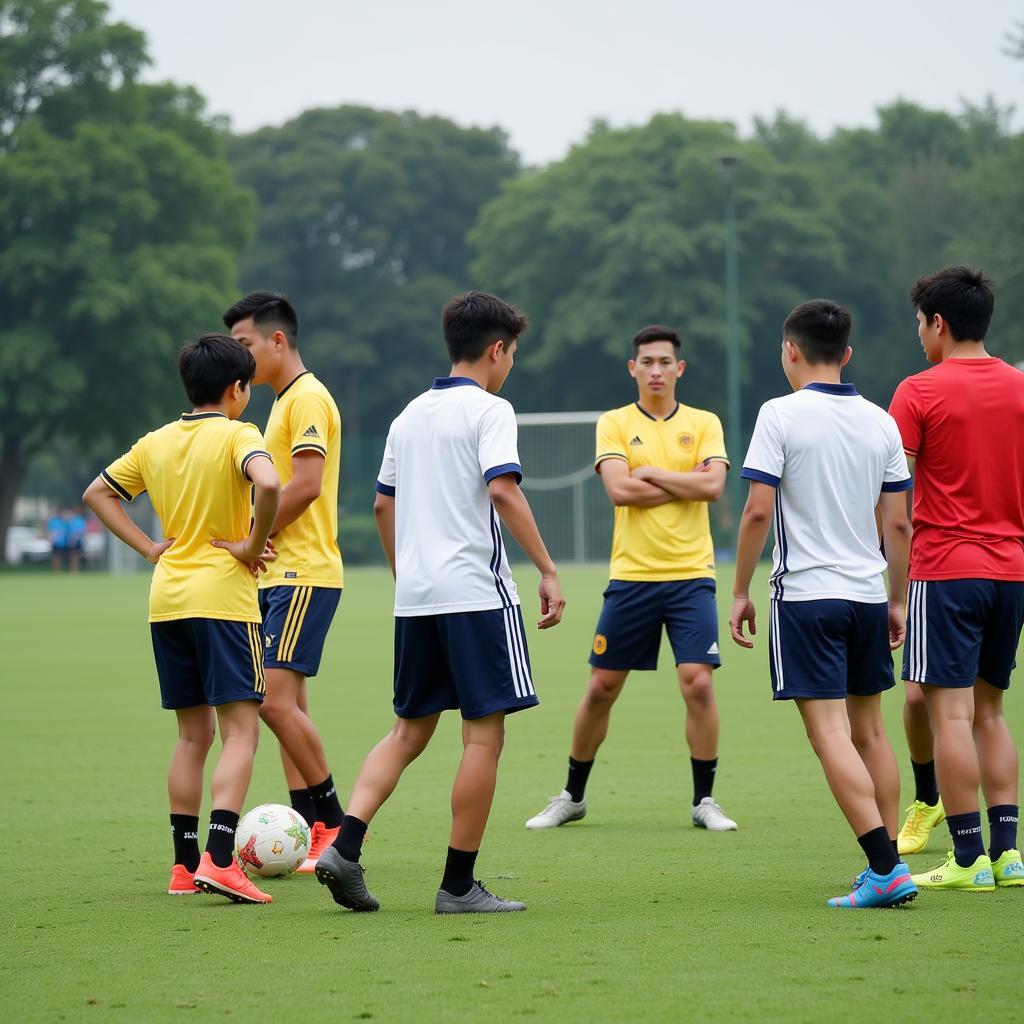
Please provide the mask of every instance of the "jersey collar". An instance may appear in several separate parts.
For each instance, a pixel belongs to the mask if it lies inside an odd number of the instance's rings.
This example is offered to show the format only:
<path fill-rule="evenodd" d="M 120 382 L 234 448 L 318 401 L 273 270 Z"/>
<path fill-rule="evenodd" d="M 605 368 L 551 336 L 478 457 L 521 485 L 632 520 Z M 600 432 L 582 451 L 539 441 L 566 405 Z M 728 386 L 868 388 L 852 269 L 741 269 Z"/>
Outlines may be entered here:
<path fill-rule="evenodd" d="M 215 418 L 219 417 L 223 418 L 227 418 L 225 414 L 218 412 L 208 412 L 206 413 L 186 413 L 181 415 L 181 420 L 186 421 L 192 421 L 210 418 Z"/>
<path fill-rule="evenodd" d="M 311 373 L 309 370 L 304 370 L 298 374 L 275 396 L 275 401 L 279 399 L 304 375 Z"/>
<path fill-rule="evenodd" d="M 680 403 L 677 402 L 673 410 L 667 416 L 660 420 L 643 409 L 637 401 L 634 406 L 646 417 L 657 422 L 666 422 L 674 417 L 680 408 Z"/>
<path fill-rule="evenodd" d="M 849 383 L 828 383 L 814 382 L 805 386 L 803 390 L 808 390 L 817 391 L 826 394 L 844 396 L 857 396 L 858 393 L 854 385 Z"/>
<path fill-rule="evenodd" d="M 481 388 L 480 384 L 471 378 L 459 376 L 451 377 L 435 377 L 432 386 L 432 390 L 439 390 L 462 386 L 472 386 Z"/>

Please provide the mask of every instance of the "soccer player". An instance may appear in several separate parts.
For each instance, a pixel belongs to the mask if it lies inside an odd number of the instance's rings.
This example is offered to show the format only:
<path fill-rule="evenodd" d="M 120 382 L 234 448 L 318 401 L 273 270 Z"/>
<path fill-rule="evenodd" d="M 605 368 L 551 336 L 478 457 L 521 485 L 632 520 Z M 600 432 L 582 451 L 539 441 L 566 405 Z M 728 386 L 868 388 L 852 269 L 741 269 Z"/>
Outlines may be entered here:
<path fill-rule="evenodd" d="M 774 567 L 770 580 L 769 657 L 774 700 L 794 700 L 832 792 L 869 861 L 850 894 L 827 900 L 830 907 L 853 909 L 896 906 L 913 900 L 918 892 L 896 850 L 899 792 L 899 769 L 881 720 L 881 693 L 895 685 L 892 651 L 903 642 L 910 530 L 904 494 L 912 482 L 895 422 L 881 409 L 859 396 L 853 384 L 841 383 L 841 371 L 851 358 L 849 311 L 829 300 L 813 300 L 796 307 L 783 324 L 782 366 L 794 393 L 765 403 L 760 410 L 741 475 L 750 481 L 748 500 L 740 521 L 730 630 L 735 643 L 750 649 L 744 626 L 756 633 L 756 612 L 748 590 L 772 520 L 775 532 Z M 881 556 L 875 514 L 879 507 L 886 557 Z M 882 575 L 889 559 L 888 605 Z"/>
<path fill-rule="evenodd" d="M 255 576 L 274 556 L 266 544 L 277 508 L 280 484 L 257 427 L 237 420 L 248 404 L 255 361 L 238 342 L 221 334 L 204 334 L 180 352 L 179 371 L 193 412 L 144 436 L 124 455 L 108 466 L 89 486 L 82 499 L 113 534 L 155 565 L 150 593 L 149 620 L 163 708 L 175 710 L 179 736 L 170 765 L 168 785 L 175 859 L 168 891 L 172 895 L 192 894 L 199 888 L 242 903 L 270 903 L 271 896 L 254 887 L 234 859 L 235 830 L 251 776 L 258 736 L 260 703 L 263 698 L 262 638 Z M 204 767 L 217 724 L 224 744 L 212 776 L 213 806 L 205 852 L 200 856 L 197 838 Z M 133 523 L 122 504 L 147 490 L 166 539 L 156 542 Z"/>
<path fill-rule="evenodd" d="M 432 388 L 412 401 L 391 425 L 376 489 L 375 514 L 384 550 L 396 579 L 395 609 L 394 728 L 367 756 L 355 785 L 338 839 L 320 858 L 315 873 L 340 905 L 359 911 L 375 911 L 379 904 L 366 888 L 358 858 L 368 824 L 396 786 L 404 770 L 426 748 L 443 710 L 458 709 L 462 717 L 463 754 L 451 794 L 452 826 L 446 864 L 434 907 L 437 913 L 482 913 L 523 911 L 525 904 L 492 895 L 472 874 L 492 802 L 506 715 L 537 704 L 519 601 L 502 540 L 499 517 L 540 572 L 540 629 L 558 625 L 564 605 L 557 574 L 522 491 L 515 416 L 511 404 L 496 396 L 512 367 L 518 338 L 528 325 L 525 317 L 495 295 L 473 291 L 450 301 L 443 311 L 443 330 L 452 365 L 450 376 L 435 379 Z"/>
<path fill-rule="evenodd" d="M 311 873 L 320 854 L 336 838 L 343 814 L 320 736 L 308 713 L 307 678 L 317 675 L 326 638 L 341 597 L 344 570 L 338 544 L 338 494 L 342 432 L 340 412 L 326 387 L 304 365 L 298 347 L 299 321 L 293 306 L 284 296 L 259 290 L 240 299 L 223 316 L 224 323 L 253 356 L 256 366 L 253 384 L 269 384 L 277 394 L 265 430 L 266 443 L 284 487 L 271 536 L 279 557 L 260 580 L 260 605 L 264 623 L 266 692 L 260 715 L 278 739 L 292 805 L 311 825 L 310 850 L 298 871 Z"/>
<path fill-rule="evenodd" d="M 901 382 L 890 405 L 915 472 L 908 633 L 902 678 L 921 687 L 933 733 L 937 779 L 954 848 L 942 866 L 913 876 L 919 887 L 979 891 L 1024 884 L 1024 865 L 1017 847 L 1018 799 L 1018 754 L 1003 714 L 1004 691 L 1008 688 L 1024 619 L 1024 374 L 988 353 L 984 342 L 995 302 L 991 283 L 979 270 L 957 265 L 918 279 L 910 295 L 917 312 L 918 333 L 927 360 L 938 365 Z M 979 781 L 987 802 L 990 836 L 988 853 L 983 842 L 978 795 Z"/>
<path fill-rule="evenodd" d="M 610 577 L 590 656 L 591 676 L 574 722 L 567 780 L 563 791 L 525 824 L 528 829 L 553 828 L 586 816 L 585 788 L 597 753 L 607 733 L 611 710 L 631 670 L 656 670 L 663 626 L 668 631 L 686 710 L 686 738 L 690 753 L 693 783 L 692 824 L 716 832 L 738 828 L 712 796 L 718 756 L 719 717 L 712 684 L 712 670 L 720 665 L 713 548 L 707 503 L 718 500 L 724 488 L 728 463 L 721 424 L 715 414 L 678 403 L 675 388 L 687 365 L 680 357 L 681 339 L 673 328 L 653 324 L 636 333 L 628 369 L 637 384 L 638 401 L 604 414 L 598 422 L 595 467 L 615 508 Z"/>

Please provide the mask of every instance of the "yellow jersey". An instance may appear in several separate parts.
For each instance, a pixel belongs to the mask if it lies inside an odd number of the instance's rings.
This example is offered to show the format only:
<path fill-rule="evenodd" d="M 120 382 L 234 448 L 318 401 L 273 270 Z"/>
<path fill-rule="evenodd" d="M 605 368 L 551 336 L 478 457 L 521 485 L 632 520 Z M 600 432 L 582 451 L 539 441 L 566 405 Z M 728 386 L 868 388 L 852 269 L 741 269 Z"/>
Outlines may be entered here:
<path fill-rule="evenodd" d="M 309 371 L 304 371 L 287 385 L 277 396 L 269 416 L 265 433 L 267 445 L 284 488 L 293 478 L 293 456 L 304 451 L 318 452 L 325 460 L 320 494 L 298 518 L 277 533 L 272 541 L 278 553 L 277 560 L 268 564 L 268 572 L 260 578 L 259 589 L 282 585 L 343 588 L 343 565 L 338 543 L 338 497 L 342 433 L 341 415 L 327 388 Z"/>
<path fill-rule="evenodd" d="M 714 553 L 707 502 L 678 499 L 659 506 L 647 508 L 623 506 L 615 507 L 610 579 L 633 581 L 672 581 L 715 577 Z M 714 413 L 677 404 L 675 410 L 663 420 L 655 419 L 635 403 L 603 414 L 597 423 L 595 467 L 599 473 L 602 462 L 609 459 L 623 459 L 631 469 L 647 465 L 675 472 L 688 472 L 709 461 L 728 462 L 721 423 Z"/>
<path fill-rule="evenodd" d="M 251 521 L 251 484 L 245 472 L 251 458 L 268 455 L 262 434 L 253 424 L 230 420 L 220 412 L 189 414 L 142 437 L 130 450 L 102 471 L 101 477 L 126 502 L 147 491 L 166 538 L 175 538 L 174 544 L 163 553 L 153 572 L 150 594 L 149 621 L 154 622 L 190 618 L 205 618 L 260 623 L 256 581 L 245 566 L 225 550 L 212 546 L 212 539 L 241 540 L 249 536 Z"/>

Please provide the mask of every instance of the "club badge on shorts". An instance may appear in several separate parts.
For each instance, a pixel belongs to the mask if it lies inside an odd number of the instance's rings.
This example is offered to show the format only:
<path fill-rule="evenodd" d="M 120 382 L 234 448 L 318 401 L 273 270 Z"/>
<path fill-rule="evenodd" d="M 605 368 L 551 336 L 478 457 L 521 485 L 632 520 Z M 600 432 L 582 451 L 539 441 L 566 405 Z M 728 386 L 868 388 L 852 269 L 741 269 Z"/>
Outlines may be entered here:
<path fill-rule="evenodd" d="M 607 637 L 601 634 L 597 634 L 594 638 L 593 645 L 593 653 L 599 656 L 604 654 L 607 649 Z"/>

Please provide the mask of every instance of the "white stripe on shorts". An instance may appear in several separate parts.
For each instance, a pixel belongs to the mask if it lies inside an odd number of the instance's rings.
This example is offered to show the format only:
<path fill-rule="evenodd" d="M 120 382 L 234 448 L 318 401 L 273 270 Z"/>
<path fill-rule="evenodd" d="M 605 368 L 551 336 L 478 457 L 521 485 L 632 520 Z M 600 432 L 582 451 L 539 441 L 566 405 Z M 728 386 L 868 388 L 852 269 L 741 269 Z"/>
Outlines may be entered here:
<path fill-rule="evenodd" d="M 784 680 L 782 663 L 778 607 L 779 601 L 771 599 L 770 606 L 771 610 L 769 627 L 770 635 L 770 652 L 776 672 L 777 687 L 775 692 L 781 692 L 784 688 Z"/>

